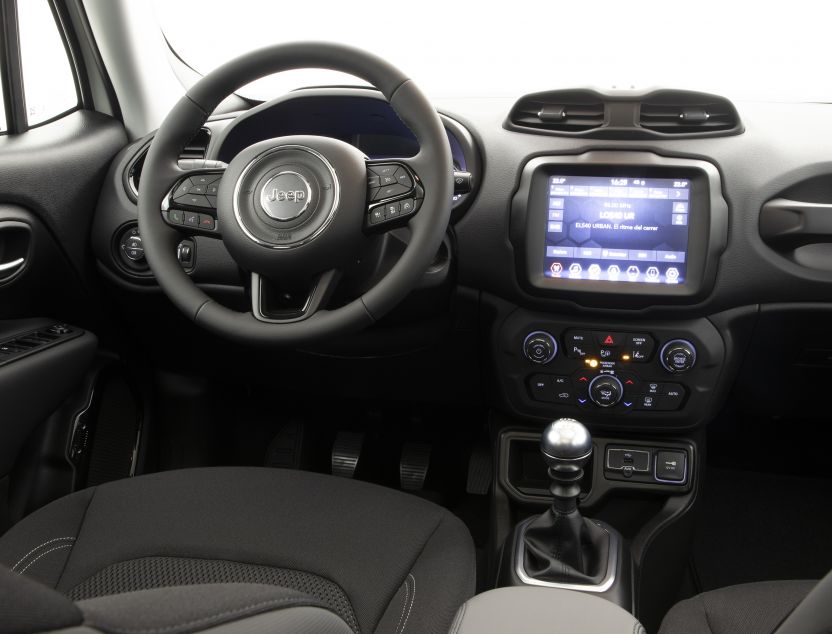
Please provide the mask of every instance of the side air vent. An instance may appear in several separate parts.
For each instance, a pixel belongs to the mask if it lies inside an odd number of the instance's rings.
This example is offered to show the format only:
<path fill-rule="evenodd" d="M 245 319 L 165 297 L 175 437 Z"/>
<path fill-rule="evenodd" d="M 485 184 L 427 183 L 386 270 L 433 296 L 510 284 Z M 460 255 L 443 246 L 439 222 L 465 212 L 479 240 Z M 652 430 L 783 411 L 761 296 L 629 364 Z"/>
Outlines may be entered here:
<path fill-rule="evenodd" d="M 129 164 L 126 171 L 125 180 L 128 192 L 135 201 L 138 195 L 138 191 L 142 170 L 149 146 L 149 143 L 137 154 Z M 205 158 L 211 135 L 210 129 L 203 127 L 185 147 L 179 157 L 181 160 L 188 159 L 200 159 Z"/>
<path fill-rule="evenodd" d="M 718 135 L 736 134 L 742 132 L 739 116 L 733 104 L 725 98 L 699 93 L 683 91 L 658 91 L 650 95 L 640 103 L 639 127 L 664 135 L 692 135 L 703 134 Z"/>
<path fill-rule="evenodd" d="M 513 107 L 509 116 L 508 127 L 532 131 L 536 130 L 562 134 L 581 133 L 603 127 L 605 123 L 605 104 L 598 94 L 589 91 L 568 90 L 537 93 L 521 98 Z"/>

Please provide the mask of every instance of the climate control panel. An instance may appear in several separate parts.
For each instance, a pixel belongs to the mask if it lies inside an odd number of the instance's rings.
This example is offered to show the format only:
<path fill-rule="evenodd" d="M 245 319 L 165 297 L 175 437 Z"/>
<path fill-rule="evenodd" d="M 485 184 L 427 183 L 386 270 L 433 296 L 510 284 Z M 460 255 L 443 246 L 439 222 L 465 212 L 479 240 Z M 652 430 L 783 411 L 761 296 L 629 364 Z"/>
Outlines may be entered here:
<path fill-rule="evenodd" d="M 713 324 L 705 319 L 677 323 L 634 323 L 612 326 L 568 320 L 556 320 L 517 310 L 503 325 L 498 334 L 498 343 L 502 353 L 496 357 L 505 398 L 516 414 L 545 417 L 578 414 L 609 422 L 653 423 L 670 428 L 694 424 L 702 411 L 712 406 L 709 397 L 716 387 L 724 357 L 724 344 Z"/>

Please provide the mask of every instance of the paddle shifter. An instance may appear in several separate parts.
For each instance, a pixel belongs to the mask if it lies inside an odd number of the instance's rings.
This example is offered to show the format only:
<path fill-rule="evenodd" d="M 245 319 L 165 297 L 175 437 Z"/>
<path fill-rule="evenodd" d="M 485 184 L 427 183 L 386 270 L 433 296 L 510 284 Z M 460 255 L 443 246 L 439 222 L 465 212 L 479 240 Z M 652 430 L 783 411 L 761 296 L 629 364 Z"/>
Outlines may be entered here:
<path fill-rule="evenodd" d="M 545 513 L 526 524 L 521 543 L 522 569 L 526 576 L 539 582 L 585 586 L 599 586 L 609 576 L 611 537 L 607 528 L 582 516 L 577 507 L 584 467 L 592 455 L 592 438 L 586 427 L 576 420 L 564 418 L 554 421 L 543 432 L 540 447 L 551 480 L 550 491 L 553 497 L 553 504 Z"/>

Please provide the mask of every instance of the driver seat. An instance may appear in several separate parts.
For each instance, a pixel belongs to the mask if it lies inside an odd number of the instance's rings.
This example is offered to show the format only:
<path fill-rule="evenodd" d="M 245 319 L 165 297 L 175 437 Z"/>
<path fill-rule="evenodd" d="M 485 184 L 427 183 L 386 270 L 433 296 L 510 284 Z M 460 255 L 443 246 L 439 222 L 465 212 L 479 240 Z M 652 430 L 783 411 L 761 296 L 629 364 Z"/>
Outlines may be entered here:
<path fill-rule="evenodd" d="M 0 633 L 37 632 L 69 628 L 74 632 L 122 634 L 187 634 L 210 629 L 218 634 L 238 632 L 403 633 L 447 633 L 457 608 L 475 593 L 475 557 L 470 535 L 460 520 L 444 509 L 416 497 L 371 484 L 305 472 L 243 467 L 170 471 L 108 483 L 61 498 L 20 521 L 0 541 Z"/>

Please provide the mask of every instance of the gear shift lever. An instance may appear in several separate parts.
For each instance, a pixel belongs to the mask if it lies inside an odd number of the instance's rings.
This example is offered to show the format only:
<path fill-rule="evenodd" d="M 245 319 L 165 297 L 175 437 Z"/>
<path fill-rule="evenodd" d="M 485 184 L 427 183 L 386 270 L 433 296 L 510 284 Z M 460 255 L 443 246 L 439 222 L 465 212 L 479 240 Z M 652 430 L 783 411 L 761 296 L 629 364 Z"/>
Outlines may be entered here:
<path fill-rule="evenodd" d="M 580 493 L 580 482 L 583 476 L 583 468 L 593 453 L 591 435 L 584 425 L 574 419 L 562 418 L 553 422 L 545 429 L 541 438 L 540 448 L 544 459 L 549 468 L 548 473 L 552 481 L 550 491 L 554 498 L 553 506 L 562 513 L 568 513 L 576 510 L 578 497 Z"/>
<path fill-rule="evenodd" d="M 576 420 L 565 418 L 552 422 L 543 432 L 540 447 L 551 481 L 552 505 L 548 511 L 524 525 L 522 561 L 525 574 L 537 580 L 557 584 L 597 586 L 606 575 L 610 550 L 610 533 L 597 523 L 582 517 L 577 507 L 584 467 L 592 455 L 592 438 L 586 427 Z"/>

